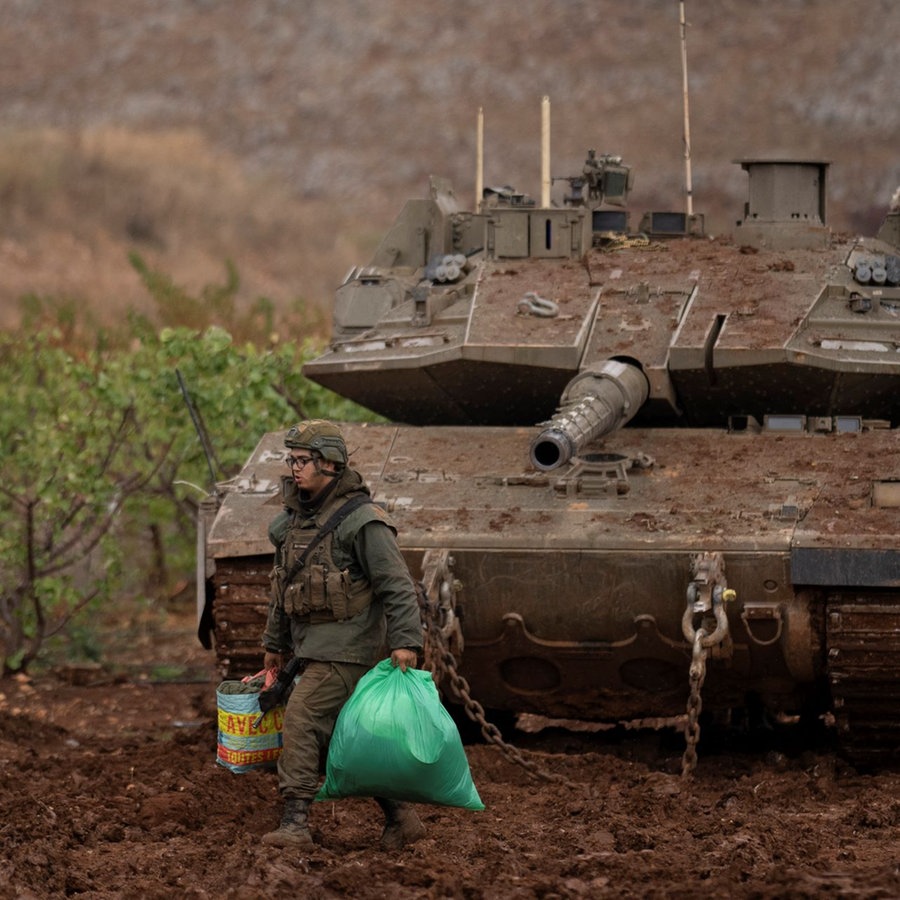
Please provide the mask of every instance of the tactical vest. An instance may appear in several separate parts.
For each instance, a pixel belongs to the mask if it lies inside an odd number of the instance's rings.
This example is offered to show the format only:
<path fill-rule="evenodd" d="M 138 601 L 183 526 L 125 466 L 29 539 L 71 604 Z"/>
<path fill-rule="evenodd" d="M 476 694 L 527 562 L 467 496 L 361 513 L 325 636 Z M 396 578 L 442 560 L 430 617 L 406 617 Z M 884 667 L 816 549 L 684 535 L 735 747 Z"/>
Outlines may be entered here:
<path fill-rule="evenodd" d="M 373 601 L 373 590 L 366 578 L 352 580 L 348 569 L 340 569 L 333 559 L 334 531 L 329 531 L 315 547 L 295 576 L 288 583 L 288 576 L 295 568 L 295 564 L 318 533 L 315 527 L 300 527 L 290 523 L 270 577 L 274 601 L 287 615 L 299 617 L 311 622 L 341 621 L 359 614 Z"/>

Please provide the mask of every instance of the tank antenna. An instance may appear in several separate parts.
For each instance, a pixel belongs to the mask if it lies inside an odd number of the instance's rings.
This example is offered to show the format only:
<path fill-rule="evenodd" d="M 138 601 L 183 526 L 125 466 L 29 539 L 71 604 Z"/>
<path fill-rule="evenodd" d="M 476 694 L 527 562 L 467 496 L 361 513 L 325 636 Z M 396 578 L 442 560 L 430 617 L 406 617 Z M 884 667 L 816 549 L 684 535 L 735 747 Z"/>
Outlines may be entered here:
<path fill-rule="evenodd" d="M 688 87 L 686 41 L 685 0 L 679 1 L 680 16 L 681 52 L 684 122 L 684 133 L 683 142 L 684 146 L 685 174 L 686 213 L 689 217 L 693 214 L 692 203 L 691 149 L 690 138 Z"/>
<path fill-rule="evenodd" d="M 484 150 L 483 146 L 484 138 L 484 120 L 483 107 L 479 107 L 477 116 L 476 137 L 476 166 L 475 203 L 474 210 L 480 213 L 483 195 L 484 175 Z"/>
<path fill-rule="evenodd" d="M 541 109 L 541 203 L 543 208 L 549 208 L 550 204 L 551 179 L 550 172 L 550 101 L 547 95 L 542 98 Z"/>

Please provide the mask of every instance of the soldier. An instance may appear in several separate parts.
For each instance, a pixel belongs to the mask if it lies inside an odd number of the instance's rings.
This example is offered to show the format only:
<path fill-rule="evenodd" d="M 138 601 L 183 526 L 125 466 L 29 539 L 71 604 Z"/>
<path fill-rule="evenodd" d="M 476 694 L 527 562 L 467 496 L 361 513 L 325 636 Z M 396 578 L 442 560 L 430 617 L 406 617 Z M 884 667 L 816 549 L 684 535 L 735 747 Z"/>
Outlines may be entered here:
<path fill-rule="evenodd" d="M 292 654 L 303 661 L 303 673 L 287 703 L 284 719 L 283 748 L 278 764 L 278 783 L 284 806 L 280 826 L 261 840 L 270 845 L 308 849 L 314 846 L 308 823 L 309 808 L 318 789 L 320 768 L 338 713 L 361 677 L 389 651 L 393 666 L 415 667 L 424 642 L 414 584 L 396 541 L 396 530 L 383 510 L 371 501 L 370 492 L 359 473 L 348 466 L 347 448 L 339 427 L 324 420 L 308 420 L 289 428 L 285 438 L 290 476 L 282 477 L 283 512 L 270 523 L 269 536 L 276 549 L 267 623 L 263 638 L 265 668 L 281 667 Z M 375 798 L 386 818 L 381 844 L 388 849 L 397 849 L 422 837 L 426 830 L 411 805 L 386 798 Z"/>

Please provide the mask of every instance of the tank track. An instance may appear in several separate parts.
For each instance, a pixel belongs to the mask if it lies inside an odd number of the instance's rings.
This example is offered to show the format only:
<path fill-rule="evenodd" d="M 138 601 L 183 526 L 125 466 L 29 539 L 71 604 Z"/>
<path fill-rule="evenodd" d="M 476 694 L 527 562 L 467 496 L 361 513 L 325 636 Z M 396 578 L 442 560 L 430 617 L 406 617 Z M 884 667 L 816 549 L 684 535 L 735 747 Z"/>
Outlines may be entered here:
<path fill-rule="evenodd" d="M 839 744 L 842 754 L 854 765 L 866 768 L 900 765 L 900 599 L 888 600 L 887 596 L 839 595 L 829 600 L 827 619 L 828 676 L 830 682 Z"/>

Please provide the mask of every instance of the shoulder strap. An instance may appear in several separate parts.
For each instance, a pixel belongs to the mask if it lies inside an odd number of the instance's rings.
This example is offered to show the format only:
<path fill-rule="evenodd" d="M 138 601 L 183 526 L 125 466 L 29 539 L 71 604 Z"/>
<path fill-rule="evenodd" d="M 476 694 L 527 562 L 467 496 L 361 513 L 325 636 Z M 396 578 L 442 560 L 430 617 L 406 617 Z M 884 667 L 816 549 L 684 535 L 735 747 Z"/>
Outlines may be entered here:
<path fill-rule="evenodd" d="M 340 507 L 329 517 L 294 563 L 287 574 L 285 581 L 285 586 L 290 584 L 303 567 L 310 553 L 321 540 L 352 512 L 365 504 L 374 502 L 369 496 L 362 494 L 352 498 Z"/>

